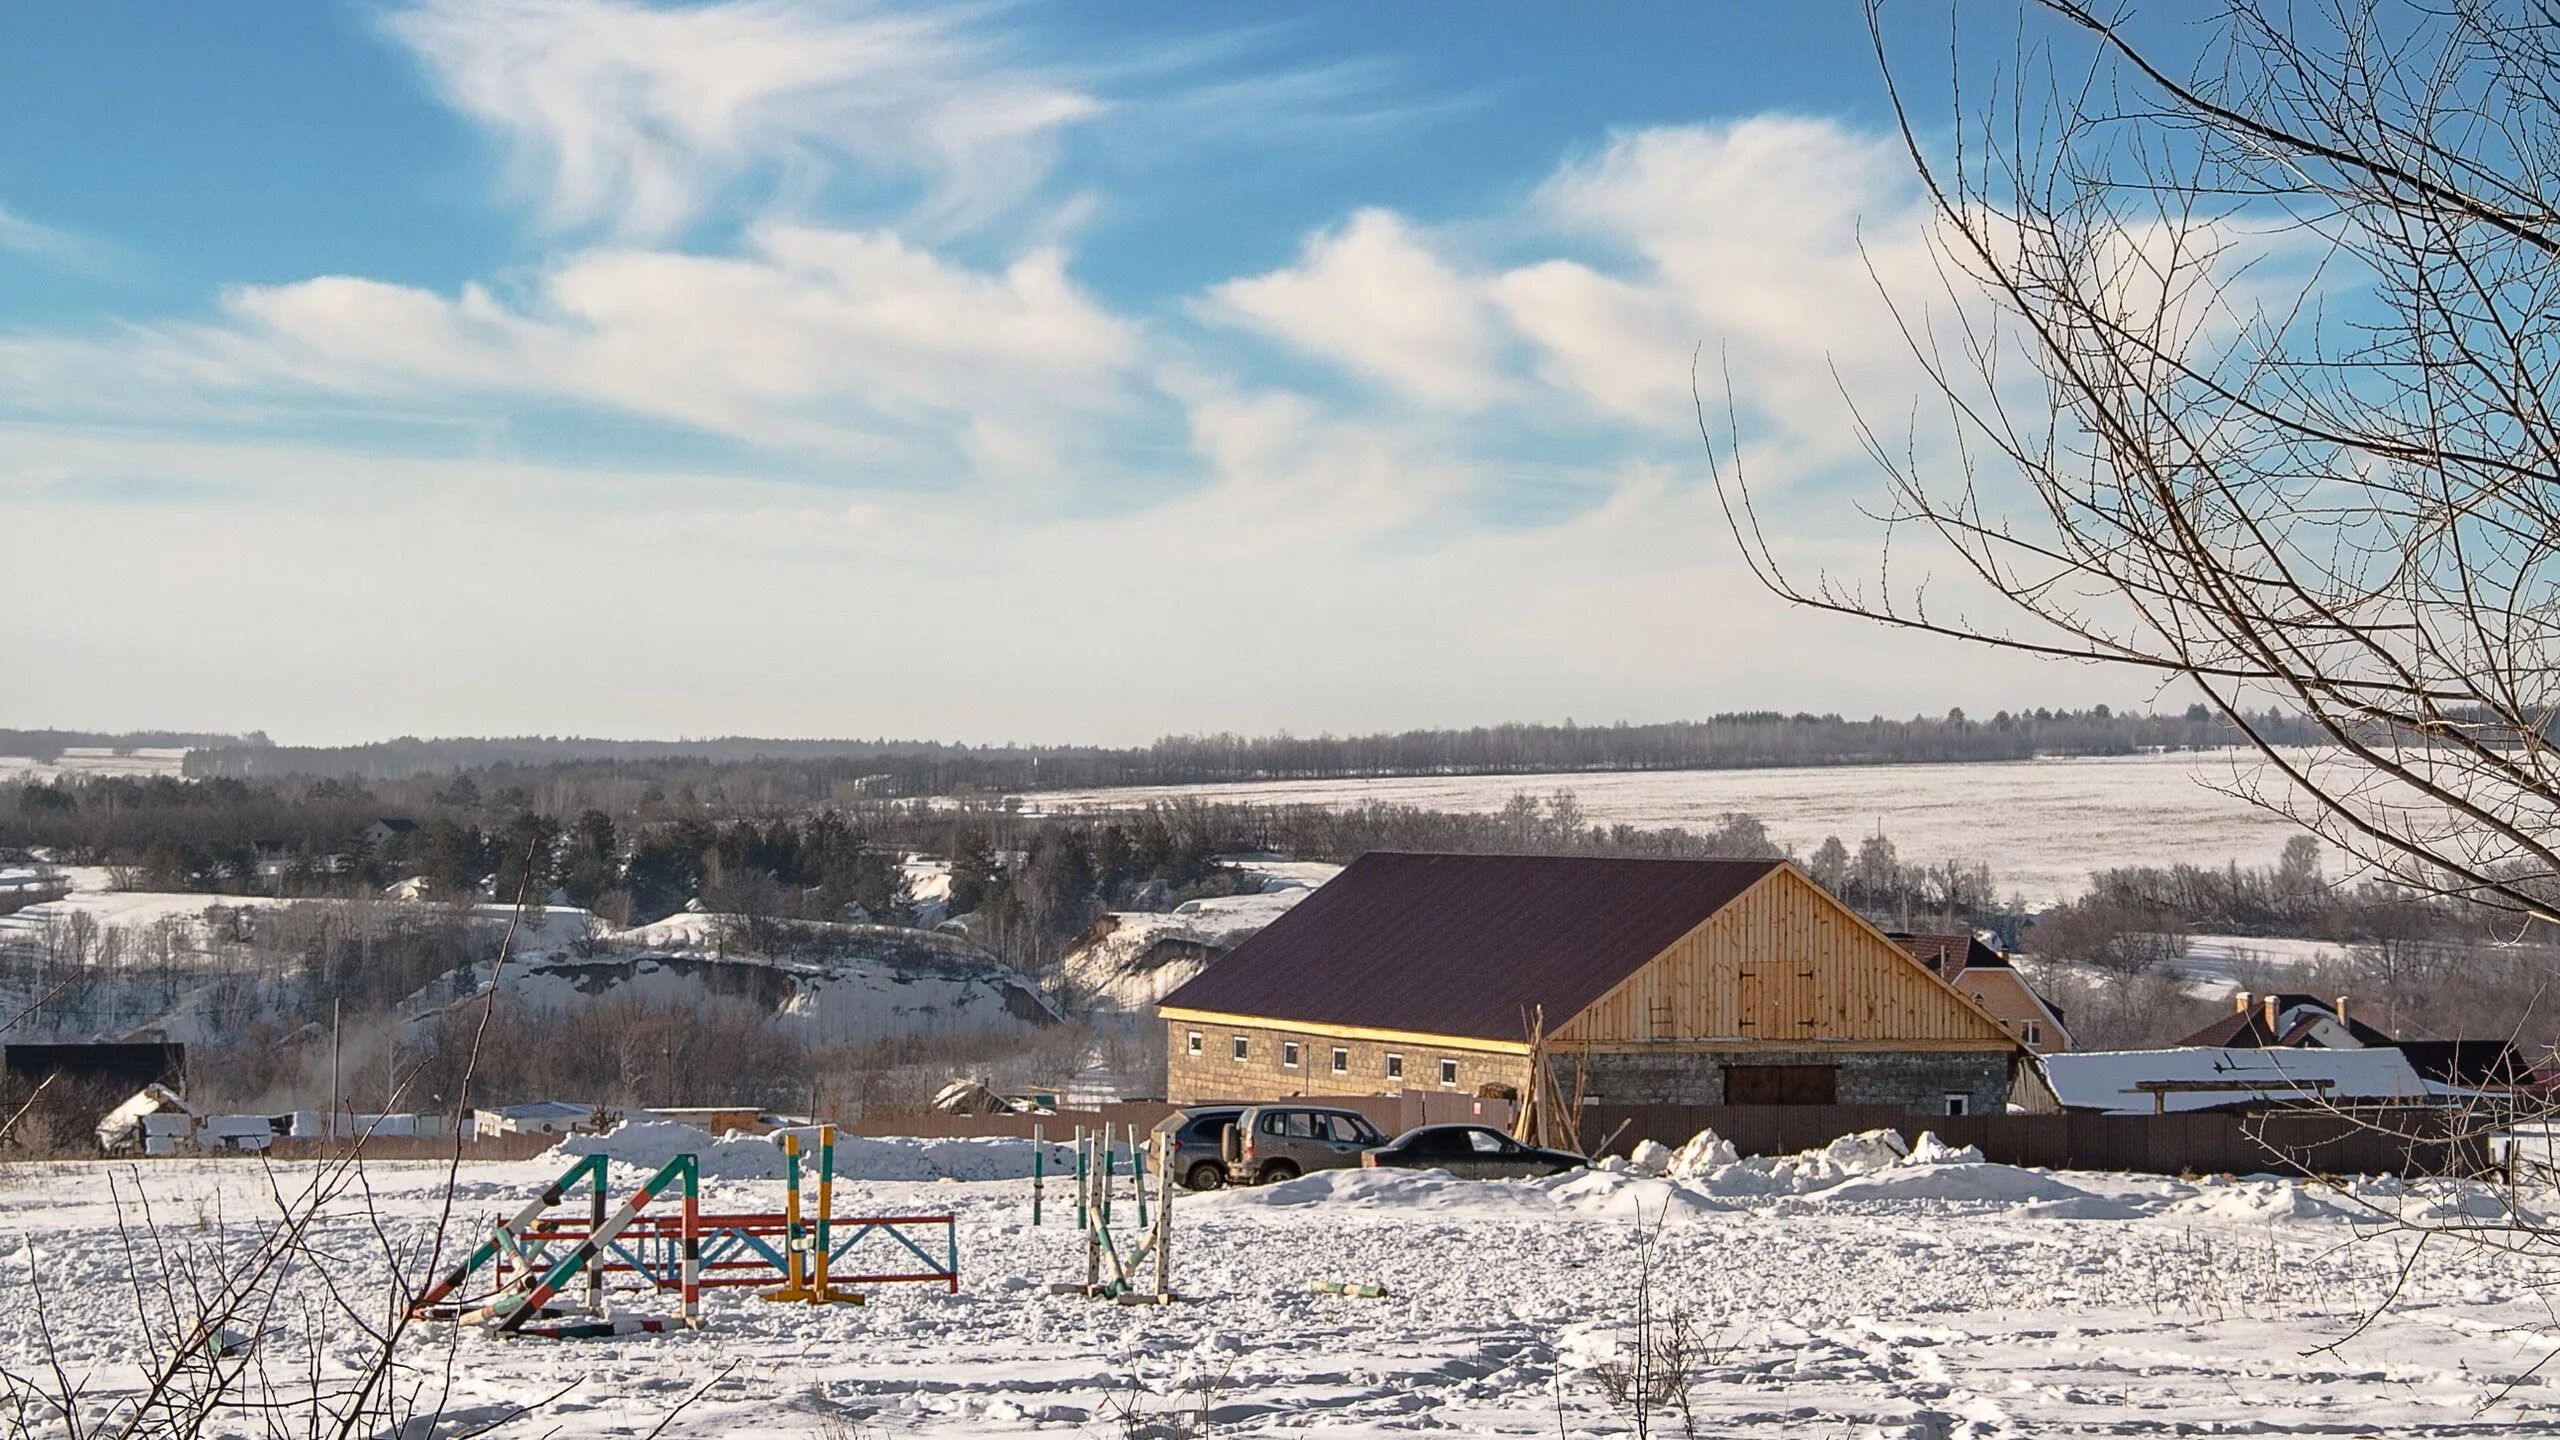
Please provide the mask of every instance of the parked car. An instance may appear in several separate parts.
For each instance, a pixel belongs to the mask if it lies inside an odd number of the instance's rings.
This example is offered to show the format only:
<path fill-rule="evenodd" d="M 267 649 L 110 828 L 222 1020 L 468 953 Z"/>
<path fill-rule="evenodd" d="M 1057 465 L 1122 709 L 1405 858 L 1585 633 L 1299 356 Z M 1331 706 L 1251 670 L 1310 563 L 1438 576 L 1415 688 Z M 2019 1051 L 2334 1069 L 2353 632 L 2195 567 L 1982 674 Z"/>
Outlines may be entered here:
<path fill-rule="evenodd" d="M 1287 1180 L 1315 1170 L 1358 1167 L 1365 1152 L 1385 1142 L 1385 1135 L 1359 1111 L 1329 1107 L 1300 1105 L 1268 1105 L 1245 1108 L 1227 1134 L 1223 1159 L 1229 1183 L 1256 1184 Z"/>
<path fill-rule="evenodd" d="M 1436 1124 L 1414 1128 L 1387 1144 L 1364 1154 L 1360 1163 L 1367 1167 L 1439 1169 L 1464 1178 L 1513 1178 L 1552 1175 L 1587 1166 L 1588 1158 L 1571 1152 L 1530 1146 L 1486 1125 Z"/>
<path fill-rule="evenodd" d="M 1222 1135 L 1235 1124 L 1246 1108 L 1240 1105 L 1192 1107 L 1180 1110 L 1158 1122 L 1153 1131 L 1158 1137 L 1171 1136 L 1172 1156 L 1169 1166 L 1178 1181 L 1191 1190 L 1213 1190 L 1227 1184 L 1227 1173 L 1222 1147 Z"/>

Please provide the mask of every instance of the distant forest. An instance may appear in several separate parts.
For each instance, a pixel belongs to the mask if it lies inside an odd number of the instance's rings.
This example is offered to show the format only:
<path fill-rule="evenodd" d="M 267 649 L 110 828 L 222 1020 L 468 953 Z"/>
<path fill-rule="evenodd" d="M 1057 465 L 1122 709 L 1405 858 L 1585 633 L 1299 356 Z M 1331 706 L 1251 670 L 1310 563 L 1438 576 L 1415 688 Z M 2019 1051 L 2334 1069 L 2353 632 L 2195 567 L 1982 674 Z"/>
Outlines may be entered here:
<path fill-rule="evenodd" d="M 1752 711 L 1681 722 L 1595 726 L 1524 724 L 1355 736 L 1173 736 L 1143 747 L 989 746 L 894 740 L 782 740 L 735 737 L 702 740 L 636 741 L 539 737 L 394 740 L 335 748 L 240 744 L 212 746 L 189 755 L 185 773 L 194 778 L 326 777 L 373 782 L 463 773 L 547 772 L 548 778 L 604 770 L 667 784 L 700 784 L 717 776 L 736 786 L 745 771 L 789 772 L 839 799 L 847 786 L 872 799 L 995 794 L 1074 788 L 1439 774 L 1481 775 L 2020 760 L 2043 756 L 2095 756 L 2240 745 L 2239 731 L 2199 705 L 2175 715 L 2118 713 L 2103 705 L 2080 711 L 2040 709 L 1971 717 L 1961 710 L 1905 720 Z M 2310 744 L 2321 738 L 2303 723 L 2272 712 L 2255 723 L 2279 742 Z"/>
<path fill-rule="evenodd" d="M 99 732 L 68 730 L 0 728 L 0 756 L 27 757 L 50 763 L 68 749 L 105 749 L 123 751 L 146 749 L 218 748 L 242 754 L 272 745 L 263 731 L 244 734 L 172 731 Z"/>

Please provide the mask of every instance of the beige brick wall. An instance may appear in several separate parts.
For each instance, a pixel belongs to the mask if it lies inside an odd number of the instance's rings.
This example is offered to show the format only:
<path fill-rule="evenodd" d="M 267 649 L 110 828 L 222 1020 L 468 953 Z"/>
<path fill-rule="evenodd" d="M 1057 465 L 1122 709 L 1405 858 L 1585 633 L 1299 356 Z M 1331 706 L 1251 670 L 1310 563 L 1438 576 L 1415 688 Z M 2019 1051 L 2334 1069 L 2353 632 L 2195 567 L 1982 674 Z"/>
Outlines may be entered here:
<path fill-rule="evenodd" d="M 1525 1085 L 1526 1057 L 1450 1046 L 1418 1036 L 1411 1044 L 1339 1039 L 1275 1026 L 1250 1026 L 1167 1020 L 1167 1098 L 1177 1104 L 1219 1100 L 1274 1100 L 1303 1095 L 1326 1096 L 1382 1095 L 1413 1092 L 1473 1095 L 1486 1084 Z M 1402 1057 L 1402 1077 L 1387 1074 L 1390 1055 Z M 1442 1082 L 1442 1062 L 1454 1062 L 1454 1083 Z M 1233 1047 L 1239 1037 L 1245 1041 L 1246 1057 L 1236 1060 Z M 1290 1044 L 1297 1045 L 1296 1065 L 1288 1064 Z M 1343 1070 L 1334 1069 L 1336 1050 L 1343 1052 Z M 1193 1035 L 1200 1037 L 1196 1054 L 1190 1044 Z"/>

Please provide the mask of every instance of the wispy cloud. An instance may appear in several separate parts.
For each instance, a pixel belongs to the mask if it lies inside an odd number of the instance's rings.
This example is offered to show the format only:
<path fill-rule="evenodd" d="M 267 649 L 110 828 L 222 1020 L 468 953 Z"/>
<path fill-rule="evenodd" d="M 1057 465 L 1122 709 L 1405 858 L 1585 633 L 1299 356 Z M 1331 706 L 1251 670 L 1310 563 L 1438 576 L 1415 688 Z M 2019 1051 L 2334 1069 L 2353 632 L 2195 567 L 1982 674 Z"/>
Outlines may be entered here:
<path fill-rule="evenodd" d="M 71 233 L 27 219 L 0 205 L 0 249 L 33 258 L 75 267 L 88 267 L 99 263 L 101 252 L 93 243 Z"/>
<path fill-rule="evenodd" d="M 1063 78 L 1012 60 L 973 7 L 905 11 L 858 3 L 793 4 L 748 0 L 664 10 L 613 0 L 427 0 L 388 19 L 389 31 L 415 53 L 447 100 L 505 140 L 513 188 L 554 228 L 596 227 L 627 236 L 665 236 L 693 220 L 729 187 L 756 182 L 783 192 L 843 166 L 872 181 L 915 186 L 917 223 L 939 230 L 967 229 L 998 214 L 1036 188 L 1055 164 L 1059 132 L 1102 112 L 1104 102 Z"/>

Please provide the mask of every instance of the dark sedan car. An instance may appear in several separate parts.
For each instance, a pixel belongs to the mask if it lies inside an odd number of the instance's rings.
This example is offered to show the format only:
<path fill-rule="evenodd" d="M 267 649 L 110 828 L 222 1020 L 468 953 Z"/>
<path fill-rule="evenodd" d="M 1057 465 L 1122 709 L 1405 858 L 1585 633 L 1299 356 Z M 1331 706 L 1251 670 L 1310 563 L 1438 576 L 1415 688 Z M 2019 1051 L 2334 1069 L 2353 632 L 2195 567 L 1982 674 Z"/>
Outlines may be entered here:
<path fill-rule="evenodd" d="M 1587 1158 L 1570 1152 L 1531 1147 L 1489 1126 L 1462 1124 L 1435 1124 L 1412 1129 L 1386 1145 L 1363 1154 L 1364 1167 L 1439 1169 L 1464 1178 L 1514 1178 L 1552 1175 L 1587 1166 Z"/>

